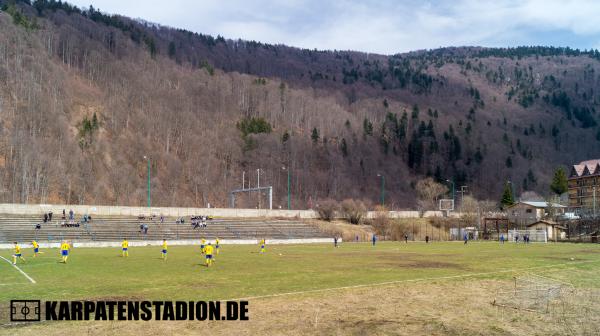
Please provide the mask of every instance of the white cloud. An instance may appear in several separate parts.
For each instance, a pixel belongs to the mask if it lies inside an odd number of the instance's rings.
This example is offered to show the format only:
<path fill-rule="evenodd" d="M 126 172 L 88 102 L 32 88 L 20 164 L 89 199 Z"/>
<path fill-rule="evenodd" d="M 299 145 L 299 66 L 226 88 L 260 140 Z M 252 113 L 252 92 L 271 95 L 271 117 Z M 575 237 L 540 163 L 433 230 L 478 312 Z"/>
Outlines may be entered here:
<path fill-rule="evenodd" d="M 332 2 L 313 0 L 290 0 L 286 1 L 266 0 L 249 1 L 235 0 L 224 1 L 210 0 L 203 1 L 175 0 L 167 3 L 157 0 L 145 1 L 141 7 L 138 2 L 111 0 L 74 0 L 75 4 L 87 7 L 90 1 L 103 11 L 141 18 L 166 25 L 214 35 L 220 34 L 228 38 L 240 38 L 271 43 L 282 43 L 299 47 L 323 49 L 348 49 L 389 54 L 406 51 L 444 46 L 478 45 L 489 46 L 532 44 L 547 44 L 564 45 L 564 41 L 547 39 L 556 31 L 573 36 L 570 40 L 579 43 L 573 47 L 593 48 L 600 37 L 600 27 L 597 23 L 600 12 L 600 1 L 518 0 L 479 1 L 475 0 L 438 1 L 425 2 L 414 0 L 351 1 L 343 0 Z"/>

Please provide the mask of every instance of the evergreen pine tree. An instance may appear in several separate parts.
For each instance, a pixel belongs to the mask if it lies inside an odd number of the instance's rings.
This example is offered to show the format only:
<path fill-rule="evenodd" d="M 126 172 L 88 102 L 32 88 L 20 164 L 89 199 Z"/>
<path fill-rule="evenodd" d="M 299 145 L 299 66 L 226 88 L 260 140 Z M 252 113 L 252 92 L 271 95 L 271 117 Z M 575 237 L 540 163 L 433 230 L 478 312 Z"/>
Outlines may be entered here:
<path fill-rule="evenodd" d="M 319 138 L 319 132 L 317 128 L 315 126 L 312 131 L 311 138 L 313 142 L 314 143 L 316 144 L 318 142 Z"/>
<path fill-rule="evenodd" d="M 561 167 L 560 167 L 556 169 L 551 183 L 550 188 L 555 194 L 560 195 L 564 193 L 568 190 L 568 182 L 565 170 Z"/>
<path fill-rule="evenodd" d="M 509 182 L 505 183 L 504 189 L 501 200 L 501 205 L 504 207 L 509 206 L 515 204 L 511 186 Z"/>

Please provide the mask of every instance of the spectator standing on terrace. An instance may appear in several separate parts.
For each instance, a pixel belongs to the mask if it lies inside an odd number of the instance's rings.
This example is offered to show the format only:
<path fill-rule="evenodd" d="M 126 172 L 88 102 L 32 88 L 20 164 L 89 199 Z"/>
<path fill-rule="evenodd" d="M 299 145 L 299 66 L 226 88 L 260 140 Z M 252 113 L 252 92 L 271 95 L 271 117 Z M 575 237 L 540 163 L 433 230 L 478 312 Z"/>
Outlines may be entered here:
<path fill-rule="evenodd" d="M 51 210 L 48 214 L 48 221 L 52 221 L 53 212 Z"/>
<path fill-rule="evenodd" d="M 65 220 L 66 218 L 66 213 L 64 208 L 62 211 L 62 219 Z"/>
<path fill-rule="evenodd" d="M 46 223 L 48 220 L 48 214 L 46 213 L 44 213 L 43 218 L 43 223 Z"/>
<path fill-rule="evenodd" d="M 74 219 L 74 213 L 72 209 L 69 211 L 69 220 L 73 221 Z"/>

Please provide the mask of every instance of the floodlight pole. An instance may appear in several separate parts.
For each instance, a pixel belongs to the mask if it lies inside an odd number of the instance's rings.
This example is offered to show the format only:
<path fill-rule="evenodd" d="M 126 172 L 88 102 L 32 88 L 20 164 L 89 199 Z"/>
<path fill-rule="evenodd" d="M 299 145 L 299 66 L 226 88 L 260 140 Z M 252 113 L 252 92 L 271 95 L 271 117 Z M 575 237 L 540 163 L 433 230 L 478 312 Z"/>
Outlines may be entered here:
<path fill-rule="evenodd" d="M 290 210 L 291 208 L 291 193 L 290 195 L 291 175 L 290 168 L 285 166 L 283 166 L 282 169 L 287 171 L 287 209 Z"/>
<path fill-rule="evenodd" d="M 383 174 L 377 174 L 378 177 L 381 177 L 381 205 L 384 206 L 385 206 L 385 178 Z"/>
<path fill-rule="evenodd" d="M 446 182 L 451 183 L 452 187 L 452 194 L 453 206 L 454 208 L 455 196 L 455 183 L 453 178 L 452 180 L 446 179 Z"/>
<path fill-rule="evenodd" d="M 287 169 L 287 204 L 288 210 L 291 210 L 291 191 L 290 187 L 291 183 L 291 171 L 289 167 Z"/>
<path fill-rule="evenodd" d="M 147 161 L 147 205 L 150 209 L 151 205 L 151 175 L 150 177 L 151 170 L 151 166 L 150 159 L 148 156 L 144 156 L 144 160 L 145 158 Z"/>

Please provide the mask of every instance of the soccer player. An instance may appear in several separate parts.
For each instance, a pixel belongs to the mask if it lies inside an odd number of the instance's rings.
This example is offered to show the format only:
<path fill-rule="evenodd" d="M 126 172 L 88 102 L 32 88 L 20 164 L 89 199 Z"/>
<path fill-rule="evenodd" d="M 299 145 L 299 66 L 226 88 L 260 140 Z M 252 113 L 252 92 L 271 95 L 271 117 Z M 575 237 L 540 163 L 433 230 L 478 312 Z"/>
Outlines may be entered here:
<path fill-rule="evenodd" d="M 219 250 L 220 244 L 219 246 L 219 241 L 218 236 L 215 240 L 215 254 L 219 254 Z"/>
<path fill-rule="evenodd" d="M 205 250 L 204 252 L 205 249 L 206 241 L 203 237 L 201 240 L 201 246 L 200 244 L 201 250 L 201 254 L 204 254 Z"/>
<path fill-rule="evenodd" d="M 19 259 L 25 262 L 25 259 L 22 257 L 21 248 L 18 244 L 18 242 L 14 242 L 14 248 L 15 252 L 13 256 L 13 265 L 16 265 L 17 259 Z"/>
<path fill-rule="evenodd" d="M 162 258 L 165 262 L 167 259 L 167 250 L 168 248 L 166 239 L 163 239 L 162 250 Z"/>
<path fill-rule="evenodd" d="M 67 263 L 70 247 L 69 243 L 66 241 L 62 241 L 60 249 L 61 249 L 61 254 L 62 258 L 61 262 L 63 263 Z"/>
<path fill-rule="evenodd" d="M 34 257 L 37 257 L 39 253 L 44 253 L 39 251 L 39 244 L 34 240 L 33 239 L 32 244 L 34 251 Z"/>
<path fill-rule="evenodd" d="M 206 266 L 208 267 L 212 264 L 213 260 L 213 247 L 210 242 L 209 242 L 207 246 L 205 248 Z"/>
<path fill-rule="evenodd" d="M 377 239 L 376 235 L 374 233 L 372 236 L 372 245 L 375 246 Z"/>
<path fill-rule="evenodd" d="M 125 238 L 122 243 L 122 256 L 124 257 L 128 257 L 128 242 L 126 238 Z"/>
<path fill-rule="evenodd" d="M 266 242 L 264 238 L 260 241 L 261 248 L 260 253 L 262 253 L 260 254 L 265 253 L 265 246 Z"/>

